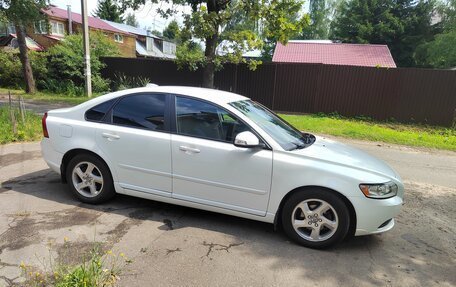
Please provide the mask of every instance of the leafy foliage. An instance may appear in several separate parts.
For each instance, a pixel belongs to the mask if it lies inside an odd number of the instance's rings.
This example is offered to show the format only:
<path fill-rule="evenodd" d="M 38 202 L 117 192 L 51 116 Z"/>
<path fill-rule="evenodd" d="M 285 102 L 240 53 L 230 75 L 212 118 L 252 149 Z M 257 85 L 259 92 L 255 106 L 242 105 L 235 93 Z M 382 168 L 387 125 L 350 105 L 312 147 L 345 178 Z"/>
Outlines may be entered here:
<path fill-rule="evenodd" d="M 119 23 L 123 23 L 124 21 L 120 7 L 118 5 L 115 0 L 98 0 L 98 4 L 96 9 L 93 14 L 95 16 L 101 19 L 107 20 Z"/>
<path fill-rule="evenodd" d="M 452 68 L 456 67 L 456 0 L 449 0 L 446 5 L 438 7 L 438 11 L 442 18 L 441 26 L 443 31 L 435 36 L 433 40 L 421 45 L 417 50 L 417 57 L 420 61 L 421 65 L 426 67 L 441 68 Z"/>
<path fill-rule="evenodd" d="M 25 27 L 32 24 L 33 22 L 42 18 L 40 10 L 46 7 L 50 0 L 0 0 L 0 21 L 8 23 L 13 23 L 15 26 L 19 48 L 25 85 L 25 89 L 27 93 L 34 93 L 36 89 L 33 74 L 28 55 L 28 51 L 26 45 Z"/>
<path fill-rule="evenodd" d="M 136 27 L 139 27 L 139 22 L 138 22 L 134 13 L 131 13 L 127 14 L 127 15 L 125 19 L 125 24 Z"/>
<path fill-rule="evenodd" d="M 17 88 L 22 86 L 23 80 L 22 72 L 21 67 L 21 63 L 19 59 L 19 52 L 15 50 L 11 50 L 5 49 L 0 54 L 0 86 L 7 87 L 12 87 Z"/>
<path fill-rule="evenodd" d="M 303 0 L 289 0 L 285 1 L 273 0 L 251 0 L 247 1 L 235 0 L 166 0 L 164 1 L 173 4 L 170 9 L 165 10 L 159 9 L 160 14 L 166 17 L 174 15 L 178 6 L 191 6 L 191 11 L 183 9 L 184 26 L 183 31 L 187 39 L 194 39 L 203 41 L 205 45 L 204 56 L 187 53 L 189 45 L 184 45 L 177 54 L 179 63 L 188 62 L 191 67 L 203 67 L 203 86 L 212 87 L 215 68 L 221 68 L 223 64 L 228 62 L 235 63 L 249 62 L 242 57 L 243 53 L 257 49 L 262 49 L 265 45 L 271 47 L 277 40 L 285 44 L 290 37 L 298 33 L 307 22 L 304 17 L 290 17 L 290 15 L 296 16 L 303 6 Z M 261 32 L 240 27 L 245 21 L 231 21 L 236 18 L 247 19 L 253 23 L 261 23 Z M 130 7 L 134 9 L 147 2 L 158 3 L 158 0 L 121 0 L 125 7 Z M 250 65 L 253 69 L 259 62 L 254 62 Z"/>
<path fill-rule="evenodd" d="M 61 43 L 50 48 L 48 52 L 48 76 L 44 84 L 46 89 L 57 92 L 61 89 L 78 94 L 84 85 L 84 63 L 83 42 L 82 35 L 78 34 L 66 36 Z M 94 92 L 100 92 L 108 90 L 109 82 L 101 78 L 100 71 L 104 66 L 99 57 L 110 56 L 114 56 L 118 55 L 118 50 L 114 43 L 108 40 L 102 33 L 92 32 L 90 35 L 90 48 L 91 60 L 92 82 Z"/>
<path fill-rule="evenodd" d="M 49 4 L 49 0 L 0 0 L 0 21 L 5 22 L 11 22 L 15 24 L 25 25 L 33 23 L 36 20 L 42 18 L 42 15 L 40 14 L 40 10 L 45 7 Z"/>
<path fill-rule="evenodd" d="M 310 20 L 310 24 L 304 28 L 299 38 L 306 39 L 328 39 L 329 32 L 330 18 L 329 19 L 330 13 L 330 5 L 329 1 L 321 0 L 310 0 L 310 7 L 309 12 Z"/>
<path fill-rule="evenodd" d="M 331 25 L 332 38 L 343 42 L 356 43 L 387 44 L 390 49 L 394 59 L 399 66 L 416 66 L 416 61 L 414 57 L 415 47 L 431 39 L 433 35 L 433 31 L 431 27 L 431 16 L 435 6 L 433 0 L 399 0 L 348 0 L 341 3 L 336 12 L 335 18 Z"/>
<path fill-rule="evenodd" d="M 49 49 L 48 52 L 29 52 L 30 59 L 37 85 L 39 89 L 59 93 L 78 96 L 83 94 L 84 80 L 84 65 L 82 35 L 76 34 L 74 35 L 66 36 L 63 41 Z M 90 37 L 91 41 L 91 49 L 92 83 L 94 92 L 103 92 L 109 90 L 109 81 L 102 78 L 100 72 L 104 65 L 100 59 L 101 57 L 118 55 L 117 46 L 108 39 L 101 33 L 91 33 Z M 24 83 L 21 70 L 21 65 L 18 52 L 14 50 L 6 50 L 0 54 L 0 86 L 5 87 L 22 87 Z"/>
<path fill-rule="evenodd" d="M 16 129 L 16 133 L 14 133 L 10 115 L 10 111 L 9 107 L 5 106 L 0 106 L 0 130 L 2 131 L 0 134 L 0 144 L 4 144 L 12 142 L 27 141 L 32 141 L 40 139 L 42 135 L 41 126 L 41 117 L 30 111 L 25 111 L 24 121 L 22 121 L 19 109 L 13 107 L 13 110 L 17 124 Z"/>
<path fill-rule="evenodd" d="M 171 21 L 165 29 L 164 29 L 162 34 L 165 39 L 170 40 L 175 40 L 179 37 L 180 29 L 178 24 L 176 20 L 172 20 L 174 21 Z"/>
<path fill-rule="evenodd" d="M 121 90 L 140 87 L 145 87 L 149 82 L 150 84 L 150 79 L 147 77 L 137 76 L 139 77 L 128 76 L 123 73 L 115 73 L 114 76 L 114 80 L 113 84 L 114 90 Z"/>

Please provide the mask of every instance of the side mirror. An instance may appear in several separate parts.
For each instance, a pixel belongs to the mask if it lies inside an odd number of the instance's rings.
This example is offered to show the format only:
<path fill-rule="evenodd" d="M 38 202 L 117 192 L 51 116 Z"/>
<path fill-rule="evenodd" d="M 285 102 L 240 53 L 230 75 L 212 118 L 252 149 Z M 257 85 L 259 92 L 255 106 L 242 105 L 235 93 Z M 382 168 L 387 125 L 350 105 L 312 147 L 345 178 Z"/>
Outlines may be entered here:
<path fill-rule="evenodd" d="M 256 135 L 249 131 L 245 131 L 236 135 L 235 139 L 234 140 L 234 145 L 238 147 L 247 148 L 252 148 L 261 147 L 263 146 Z"/>

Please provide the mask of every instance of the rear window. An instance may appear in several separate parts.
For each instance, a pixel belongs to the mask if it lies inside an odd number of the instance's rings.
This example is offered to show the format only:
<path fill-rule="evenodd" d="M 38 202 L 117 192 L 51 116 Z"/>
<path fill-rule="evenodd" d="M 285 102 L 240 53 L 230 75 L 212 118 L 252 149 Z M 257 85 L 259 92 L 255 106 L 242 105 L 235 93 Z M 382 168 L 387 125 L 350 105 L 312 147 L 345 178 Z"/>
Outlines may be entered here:
<path fill-rule="evenodd" d="M 86 120 L 91 121 L 102 121 L 107 112 L 108 112 L 115 101 L 117 99 L 114 99 L 107 101 L 96 106 L 86 112 L 85 115 Z"/>

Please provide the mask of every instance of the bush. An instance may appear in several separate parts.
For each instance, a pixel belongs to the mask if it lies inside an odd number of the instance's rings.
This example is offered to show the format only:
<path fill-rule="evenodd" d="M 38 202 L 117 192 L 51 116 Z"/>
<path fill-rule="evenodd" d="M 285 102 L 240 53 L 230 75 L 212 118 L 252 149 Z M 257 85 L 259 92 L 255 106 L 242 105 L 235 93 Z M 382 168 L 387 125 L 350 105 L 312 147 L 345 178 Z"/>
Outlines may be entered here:
<path fill-rule="evenodd" d="M 46 90 L 51 92 L 75 96 L 79 96 L 84 94 L 85 79 L 84 76 L 84 59 L 82 35 L 77 34 L 67 36 L 59 43 L 51 48 L 46 52 L 39 52 L 29 51 L 29 56 L 36 84 L 39 90 Z M 91 62 L 92 88 L 93 92 L 98 93 L 109 91 L 110 81 L 101 77 L 101 70 L 105 65 L 100 59 L 101 57 L 118 55 L 118 50 L 115 44 L 101 33 L 95 32 L 90 33 L 91 53 Z M 21 63 L 18 50 L 6 49 L 0 53 L 0 87 L 15 88 L 20 88 L 24 86 Z"/>
<path fill-rule="evenodd" d="M 68 35 L 62 42 L 49 49 L 47 58 L 48 68 L 48 78 L 45 89 L 55 92 L 61 92 L 61 84 L 64 86 L 63 89 L 67 89 L 69 93 L 80 93 L 83 89 L 85 83 L 84 74 L 84 62 L 83 43 L 82 34 Z M 90 35 L 91 51 L 91 62 L 92 84 L 93 92 L 104 92 L 109 90 L 109 81 L 101 77 L 100 72 L 104 65 L 99 58 L 107 56 L 114 56 L 118 55 L 117 47 L 107 38 L 101 33 L 93 32 Z"/>
<path fill-rule="evenodd" d="M 19 50 L 5 49 L 0 52 L 0 86 L 4 87 L 17 88 L 21 87 L 23 82 L 22 70 L 22 66 L 19 57 Z"/>
<path fill-rule="evenodd" d="M 132 76 L 128 76 L 123 73 L 115 73 L 114 76 L 114 82 L 112 86 L 115 91 L 120 90 L 128 89 L 130 88 L 145 87 L 149 82 L 150 84 L 150 79 L 147 77 L 138 76 L 136 77 Z"/>

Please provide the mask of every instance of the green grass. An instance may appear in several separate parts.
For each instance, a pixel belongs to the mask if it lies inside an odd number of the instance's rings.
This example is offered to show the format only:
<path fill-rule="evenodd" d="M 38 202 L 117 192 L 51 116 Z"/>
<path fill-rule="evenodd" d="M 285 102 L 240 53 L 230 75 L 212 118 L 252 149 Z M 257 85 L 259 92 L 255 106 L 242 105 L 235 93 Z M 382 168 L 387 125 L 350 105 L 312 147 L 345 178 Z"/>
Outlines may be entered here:
<path fill-rule="evenodd" d="M 305 131 L 349 138 L 397 144 L 410 146 L 442 149 L 456 151 L 456 129 L 452 128 L 435 127 L 416 125 L 410 125 L 395 123 L 386 123 L 376 122 L 366 119 L 349 119 L 338 116 L 316 115 L 289 115 L 283 114 L 280 116 L 300 130 Z"/>
<path fill-rule="evenodd" d="M 133 260 L 127 259 L 123 253 L 115 254 L 111 251 L 103 252 L 101 244 L 94 244 L 94 246 L 80 257 L 74 258 L 77 264 L 65 262 L 70 257 L 76 256 L 69 251 L 74 251 L 69 241 L 65 241 L 61 248 L 63 253 L 57 258 L 50 254 L 48 258 L 41 261 L 43 271 L 37 271 L 36 267 L 28 265 L 23 262 L 20 264 L 25 282 L 24 286 L 39 287 L 46 287 L 50 286 L 59 287 L 111 287 L 116 286 L 121 272 Z"/>
<path fill-rule="evenodd" d="M 0 95 L 8 95 L 9 90 L 13 96 L 16 97 L 21 96 L 25 99 L 35 100 L 40 101 L 46 102 L 61 103 L 65 103 L 75 105 L 79 104 L 88 100 L 89 98 L 82 96 L 73 96 L 69 95 L 52 93 L 48 92 L 37 92 L 32 95 L 26 93 L 22 90 L 14 89 L 0 88 Z M 99 95 L 94 95 L 95 97 Z"/>
<path fill-rule="evenodd" d="M 15 134 L 13 131 L 13 127 L 11 121 L 10 111 L 8 107 L 2 106 L 4 107 L 0 107 L 0 144 L 4 144 L 12 142 L 29 141 L 33 141 L 38 140 L 42 137 L 41 117 L 31 112 L 25 112 L 25 121 L 23 122 L 20 114 L 18 109 L 14 109 L 14 114 L 16 119 L 17 125 L 17 129 Z"/>

